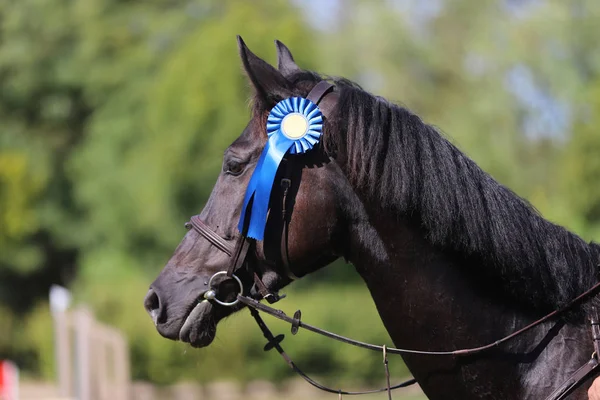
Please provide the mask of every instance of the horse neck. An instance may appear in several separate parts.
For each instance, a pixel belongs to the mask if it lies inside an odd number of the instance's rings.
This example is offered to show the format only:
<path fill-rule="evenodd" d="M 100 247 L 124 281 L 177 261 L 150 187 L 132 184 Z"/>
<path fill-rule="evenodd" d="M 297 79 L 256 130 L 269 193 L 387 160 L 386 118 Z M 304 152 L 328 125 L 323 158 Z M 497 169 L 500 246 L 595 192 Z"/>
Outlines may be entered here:
<path fill-rule="evenodd" d="M 459 255 L 447 253 L 431 245 L 419 230 L 418 225 L 412 221 L 389 218 L 380 212 L 373 212 L 369 219 L 370 227 L 359 229 L 351 242 L 352 252 L 349 258 L 369 288 L 381 317 L 395 344 L 399 346 L 411 345 L 422 349 L 439 350 L 462 347 L 469 347 L 498 339 L 505 332 L 509 332 L 537 318 L 537 315 L 528 315 L 506 302 L 499 293 L 493 293 L 491 281 L 471 273 L 466 263 Z"/>
<path fill-rule="evenodd" d="M 467 261 L 456 254 L 449 254 L 427 242 L 415 221 L 400 220 L 377 209 L 365 210 L 363 217 L 354 215 L 347 256 L 368 286 L 381 318 L 396 347 L 435 351 L 440 351 L 470 348 L 491 343 L 527 325 L 541 316 L 523 309 L 523 305 L 507 302 L 506 298 L 493 290 L 493 281 L 474 274 Z M 453 393 L 454 398 L 472 399 L 480 398 L 476 390 L 489 390 L 504 394 L 508 398 L 540 397 L 565 380 L 572 371 L 586 362 L 592 349 L 587 326 L 579 326 L 553 321 L 523 335 L 503 346 L 501 351 L 512 355 L 505 358 L 484 356 L 467 359 L 460 359 L 426 356 L 403 356 L 405 362 L 429 398 L 447 398 L 447 393 Z M 560 369 L 554 368 L 552 358 L 560 356 L 564 362 Z M 578 342 L 579 346 L 569 349 L 568 356 L 564 351 L 564 343 Z M 473 380 L 469 382 L 465 377 L 473 375 Z"/>

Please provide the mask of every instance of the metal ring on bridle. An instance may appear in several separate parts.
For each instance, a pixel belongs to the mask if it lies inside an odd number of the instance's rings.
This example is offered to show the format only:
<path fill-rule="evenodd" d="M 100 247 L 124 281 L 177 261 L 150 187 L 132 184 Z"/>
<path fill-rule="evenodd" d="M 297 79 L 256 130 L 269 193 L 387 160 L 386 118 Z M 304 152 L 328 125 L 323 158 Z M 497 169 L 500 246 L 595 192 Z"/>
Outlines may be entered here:
<path fill-rule="evenodd" d="M 204 299 L 213 301 L 220 305 L 228 307 L 237 304 L 239 300 L 238 301 L 237 295 L 235 300 L 231 302 L 224 302 L 220 300 L 216 297 L 216 291 L 212 288 L 212 284 L 215 277 L 223 274 L 227 275 L 227 271 L 219 271 L 214 274 L 210 279 L 208 283 L 209 290 L 203 295 Z M 238 294 L 239 296 L 243 295 L 243 286 L 241 280 L 235 275 L 233 274 L 230 276 L 236 280 L 239 286 L 240 290 Z"/>

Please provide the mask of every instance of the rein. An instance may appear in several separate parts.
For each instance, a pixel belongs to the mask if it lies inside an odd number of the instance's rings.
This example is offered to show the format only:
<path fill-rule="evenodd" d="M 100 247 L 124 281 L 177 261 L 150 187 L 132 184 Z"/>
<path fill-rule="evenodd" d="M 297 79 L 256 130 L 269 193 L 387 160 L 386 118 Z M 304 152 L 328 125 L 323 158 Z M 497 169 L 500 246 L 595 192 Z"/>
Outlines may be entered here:
<path fill-rule="evenodd" d="M 244 288 L 241 281 L 234 273 L 245 267 L 254 278 L 254 286 L 260 297 L 272 304 L 285 297 L 269 290 L 247 260 L 247 256 L 252 240 L 245 235 L 247 227 L 236 240 L 234 245 L 229 241 L 224 239 L 199 218 L 196 214 L 185 224 L 186 228 L 195 230 L 217 248 L 229 256 L 232 260 L 227 270 L 215 273 L 210 279 L 208 291 L 203 294 L 204 301 L 213 301 L 223 306 L 233 306 L 239 302 L 247 306 L 267 341 L 263 351 L 276 349 L 286 362 L 288 366 L 310 384 L 318 389 L 331 393 L 338 393 L 340 400 L 342 395 L 356 395 L 382 392 L 386 391 L 391 400 L 391 390 L 409 386 L 417 382 L 414 378 L 391 387 L 388 363 L 388 354 L 400 355 L 405 354 L 440 356 L 466 356 L 479 354 L 497 347 L 550 320 L 561 315 L 599 291 L 600 281 L 561 308 L 554 311 L 518 330 L 491 343 L 482 346 L 448 351 L 431 351 L 386 347 L 359 341 L 316 327 L 301 321 L 301 311 L 297 310 L 291 318 L 282 311 L 263 304 L 251 297 L 244 295 Z M 317 382 L 302 371 L 285 352 L 281 345 L 284 338 L 283 334 L 274 336 L 261 317 L 259 311 L 263 312 L 290 324 L 292 336 L 301 328 L 340 342 L 382 353 L 387 387 L 374 390 L 355 392 L 329 388 Z M 590 319 L 594 352 L 587 363 L 582 366 L 545 399 L 548 400 L 562 400 L 593 375 L 600 366 L 598 358 L 600 354 L 600 320 L 597 310 L 593 306 Z M 291 270 L 288 255 L 288 230 L 289 216 L 287 211 L 288 191 L 291 185 L 291 165 L 288 159 L 284 176 L 281 180 L 282 198 L 282 229 L 280 245 L 280 268 L 291 281 L 297 278 Z M 338 95 L 331 84 L 321 80 L 306 97 L 320 107 L 324 116 L 329 115 L 336 103 Z M 218 299 L 216 291 L 212 285 L 213 279 L 220 275 L 234 279 L 239 287 L 239 292 L 233 302 L 225 302 Z"/>
<path fill-rule="evenodd" d="M 298 317 L 291 318 L 282 311 L 263 304 L 247 296 L 239 295 L 238 300 L 249 307 L 263 312 L 288 323 L 293 327 L 303 328 L 314 333 L 351 345 L 371 350 L 381 352 L 385 351 L 390 354 L 410 354 L 444 356 L 465 356 L 477 354 L 491 349 L 500 345 L 561 314 L 567 311 L 600 288 L 600 282 L 580 295 L 562 308 L 554 311 L 526 326 L 498 340 L 480 347 L 469 348 L 450 351 L 428 351 L 385 347 L 371 344 L 348 338 L 313 326 L 305 323 L 300 320 L 300 314 L 297 310 Z"/>

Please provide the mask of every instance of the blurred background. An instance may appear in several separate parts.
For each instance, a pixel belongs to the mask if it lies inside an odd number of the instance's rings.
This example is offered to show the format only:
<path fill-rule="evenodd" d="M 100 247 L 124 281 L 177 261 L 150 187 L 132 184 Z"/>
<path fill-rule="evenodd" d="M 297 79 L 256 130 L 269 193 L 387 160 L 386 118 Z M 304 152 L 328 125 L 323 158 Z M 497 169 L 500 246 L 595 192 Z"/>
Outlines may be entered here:
<path fill-rule="evenodd" d="M 572 229 L 587 240 L 600 239 L 600 47 L 598 40 L 600 4 L 597 0 L 289 0 L 157 0 L 135 1 L 101 0 L 21 0 L 0 2 L 0 359 L 10 359 L 21 369 L 21 382 L 57 382 L 55 319 L 49 310 L 48 293 L 52 283 L 69 288 L 74 308 L 84 305 L 95 322 L 118 332 L 126 341 L 127 376 L 159 391 L 181 382 L 202 388 L 227 385 L 242 393 L 254 387 L 288 390 L 293 375 L 276 353 L 263 353 L 264 339 L 246 311 L 220 323 L 217 340 L 208 348 L 199 350 L 160 338 L 141 303 L 148 287 L 184 235 L 183 222 L 201 210 L 219 173 L 223 151 L 241 132 L 249 118 L 249 89 L 238 59 L 235 35 L 241 34 L 253 52 L 275 64 L 274 38 L 287 43 L 301 67 L 355 80 L 366 89 L 408 107 L 441 131 L 495 178 L 529 200 L 546 218 Z M 288 288 L 288 298 L 277 305 L 289 313 L 301 307 L 305 321 L 360 340 L 391 345 L 366 289 L 351 266 L 338 263 Z M 372 387 L 384 383 L 380 355 L 345 346 L 303 332 L 283 343 L 299 365 L 331 386 Z M 399 380 L 408 374 L 400 359 L 391 360 L 391 374 Z M 286 331 L 290 328 L 272 322 L 275 331 Z"/>

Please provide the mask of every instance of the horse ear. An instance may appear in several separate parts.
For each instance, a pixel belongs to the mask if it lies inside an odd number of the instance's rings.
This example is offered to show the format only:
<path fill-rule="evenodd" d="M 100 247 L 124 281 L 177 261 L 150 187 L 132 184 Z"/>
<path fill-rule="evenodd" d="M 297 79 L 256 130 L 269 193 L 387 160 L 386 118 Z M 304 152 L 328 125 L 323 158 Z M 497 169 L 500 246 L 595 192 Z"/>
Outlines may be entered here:
<path fill-rule="evenodd" d="M 284 76 L 288 76 L 292 74 L 301 70 L 296 64 L 289 48 L 284 44 L 278 40 L 275 40 L 277 51 L 278 65 L 278 69 Z"/>
<path fill-rule="evenodd" d="M 260 98 L 268 103 L 273 103 L 293 95 L 293 85 L 276 69 L 265 61 L 260 58 L 250 51 L 242 39 L 238 34 L 237 38 L 239 53 L 246 73 L 255 89 L 257 94 Z"/>

